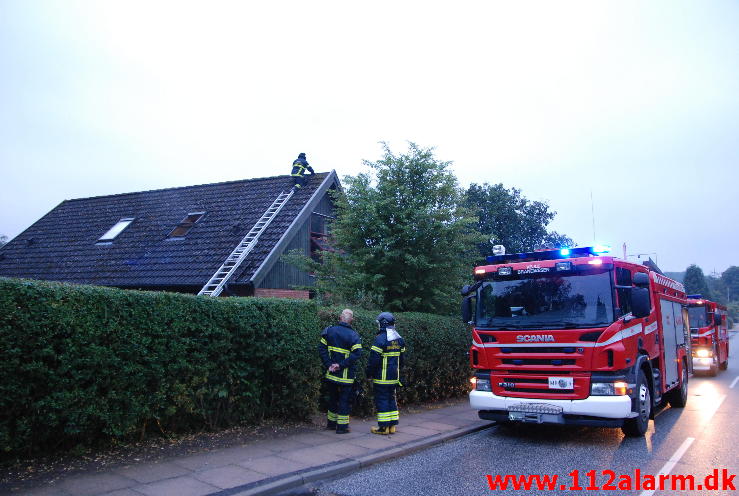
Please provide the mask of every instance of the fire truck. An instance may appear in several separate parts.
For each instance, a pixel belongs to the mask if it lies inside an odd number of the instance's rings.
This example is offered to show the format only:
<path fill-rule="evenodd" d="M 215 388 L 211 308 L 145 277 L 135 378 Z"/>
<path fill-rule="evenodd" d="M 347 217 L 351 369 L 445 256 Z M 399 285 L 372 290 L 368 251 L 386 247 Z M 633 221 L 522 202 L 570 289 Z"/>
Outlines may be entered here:
<path fill-rule="evenodd" d="M 690 324 L 692 348 L 692 358 L 693 370 L 697 372 L 704 372 L 711 376 L 716 376 L 719 369 L 726 370 L 728 366 L 729 348 L 729 340 L 727 322 L 727 311 L 726 307 L 718 303 L 703 298 L 699 295 L 688 295 L 688 311 Z"/>
<path fill-rule="evenodd" d="M 609 256 L 607 247 L 595 246 L 512 254 L 500 253 L 487 257 L 488 264 L 474 268 L 475 283 L 462 288 L 462 319 L 473 325 L 470 358 L 474 373 L 470 402 L 481 418 L 506 423 L 545 423 L 619 427 L 629 436 L 643 436 L 656 409 L 664 403 L 678 408 L 686 405 L 691 359 L 686 296 L 683 285 L 663 275 L 651 260 L 641 265 Z"/>

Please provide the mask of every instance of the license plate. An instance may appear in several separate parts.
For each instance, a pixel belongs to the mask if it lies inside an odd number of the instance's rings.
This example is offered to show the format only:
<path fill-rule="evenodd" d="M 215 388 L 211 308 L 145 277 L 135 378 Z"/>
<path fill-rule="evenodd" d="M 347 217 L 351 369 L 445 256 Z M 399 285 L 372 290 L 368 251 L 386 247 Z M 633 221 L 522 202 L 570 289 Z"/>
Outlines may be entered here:
<path fill-rule="evenodd" d="M 542 415 L 537 413 L 523 412 L 509 412 L 509 420 L 513 421 L 517 421 L 531 423 L 536 423 L 538 424 L 542 423 Z"/>
<path fill-rule="evenodd" d="M 574 389 L 574 378 L 570 377 L 549 377 L 548 380 L 549 389 L 567 389 L 571 390 Z"/>

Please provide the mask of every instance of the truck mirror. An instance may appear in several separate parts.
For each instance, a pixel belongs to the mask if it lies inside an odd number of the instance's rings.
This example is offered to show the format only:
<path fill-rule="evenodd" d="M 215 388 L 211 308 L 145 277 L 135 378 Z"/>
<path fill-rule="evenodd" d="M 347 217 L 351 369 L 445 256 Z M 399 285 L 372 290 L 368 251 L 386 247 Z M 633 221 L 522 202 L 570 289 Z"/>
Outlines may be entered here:
<path fill-rule="evenodd" d="M 714 313 L 714 319 L 715 325 L 720 326 L 722 321 L 722 316 L 718 313 Z"/>
<path fill-rule="evenodd" d="M 640 272 L 638 272 L 633 275 L 633 284 L 637 286 L 648 286 L 649 284 L 649 277 L 646 273 Z"/>
<path fill-rule="evenodd" d="M 651 314 L 651 307 L 649 297 L 649 290 L 646 288 L 639 288 L 635 287 L 631 289 L 632 303 L 632 313 L 635 318 L 642 318 Z"/>
<path fill-rule="evenodd" d="M 469 296 L 462 299 L 461 307 L 462 321 L 466 324 L 470 323 L 473 320 L 472 315 L 472 303 L 473 297 Z"/>

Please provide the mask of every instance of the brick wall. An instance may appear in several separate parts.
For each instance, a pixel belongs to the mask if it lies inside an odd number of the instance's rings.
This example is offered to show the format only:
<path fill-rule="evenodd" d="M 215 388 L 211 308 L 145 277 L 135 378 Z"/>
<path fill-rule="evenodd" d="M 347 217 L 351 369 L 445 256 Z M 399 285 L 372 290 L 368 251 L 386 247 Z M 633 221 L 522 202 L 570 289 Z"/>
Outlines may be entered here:
<path fill-rule="evenodd" d="M 309 299 L 309 292 L 305 290 L 272 289 L 256 288 L 254 294 L 255 297 L 263 297 L 284 298 L 305 299 Z"/>

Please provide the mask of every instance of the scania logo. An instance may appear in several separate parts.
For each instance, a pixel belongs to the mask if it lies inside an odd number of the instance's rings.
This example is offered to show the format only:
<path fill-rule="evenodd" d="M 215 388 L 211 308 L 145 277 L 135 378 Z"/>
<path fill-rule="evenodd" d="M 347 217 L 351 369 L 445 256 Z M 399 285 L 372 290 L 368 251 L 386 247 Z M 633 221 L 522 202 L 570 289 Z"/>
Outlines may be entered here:
<path fill-rule="evenodd" d="M 516 335 L 516 341 L 520 343 L 525 342 L 555 342 L 553 335 Z"/>

